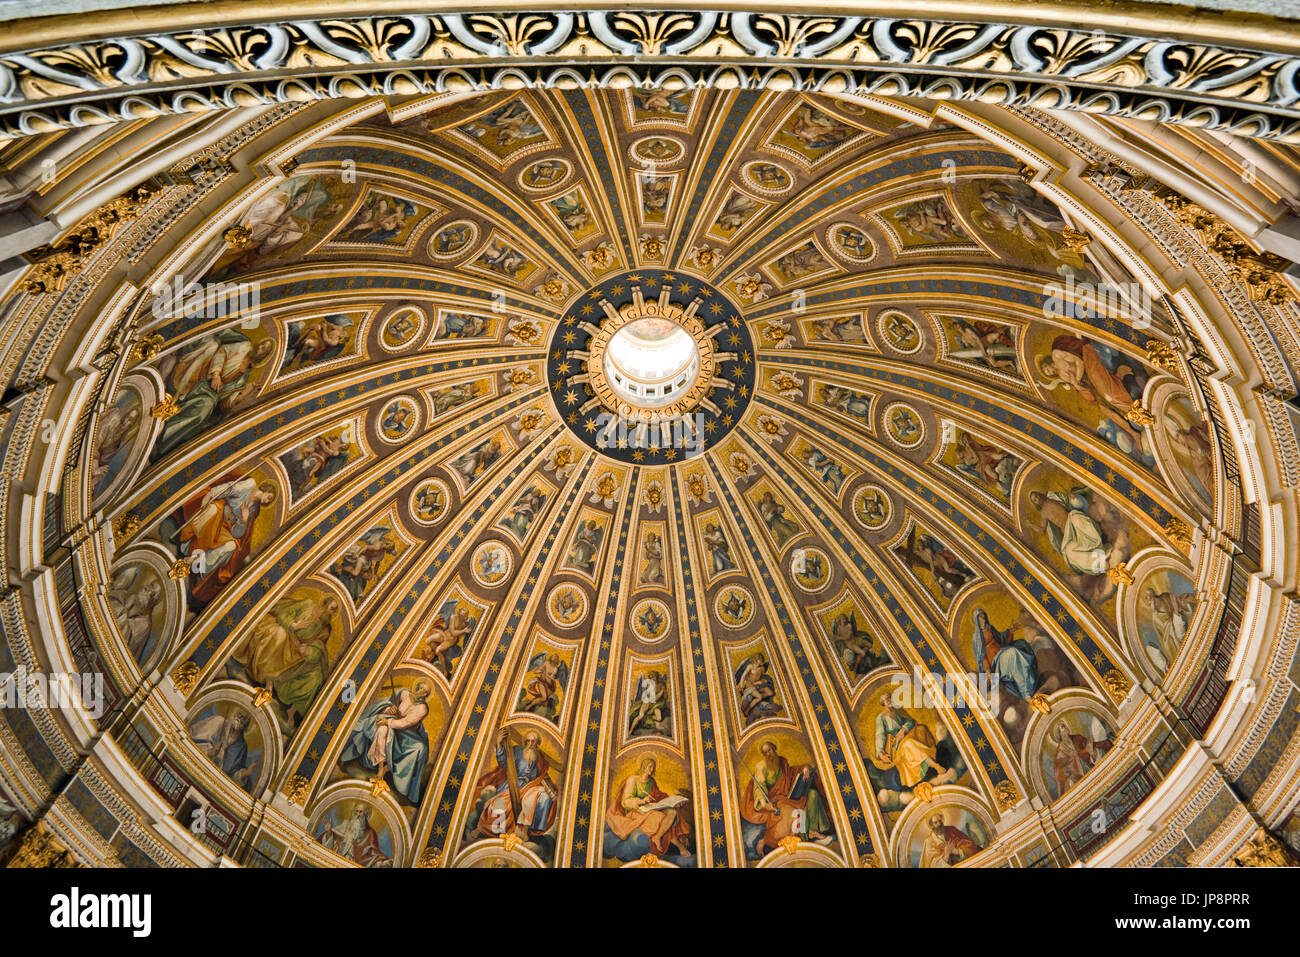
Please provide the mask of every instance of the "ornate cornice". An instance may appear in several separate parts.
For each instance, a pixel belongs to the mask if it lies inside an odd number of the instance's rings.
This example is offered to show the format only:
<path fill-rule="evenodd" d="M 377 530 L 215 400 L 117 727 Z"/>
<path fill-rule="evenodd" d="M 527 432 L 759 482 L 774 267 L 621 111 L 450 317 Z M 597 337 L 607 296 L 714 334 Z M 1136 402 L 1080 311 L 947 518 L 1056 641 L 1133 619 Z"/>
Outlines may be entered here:
<path fill-rule="evenodd" d="M 1269 322 L 1267 317 L 1277 315 L 1278 306 L 1252 299 L 1247 286 L 1237 281 L 1231 272 L 1231 265 L 1208 248 L 1201 234 L 1177 215 L 1148 188 L 1133 188 L 1134 178 L 1142 174 L 1124 167 L 1116 157 L 1072 130 L 1047 113 L 1038 109 L 1012 110 L 1023 118 L 1091 162 L 1093 169 L 1087 174 L 1089 182 L 1145 231 L 1173 263 L 1195 269 L 1231 317 L 1249 345 L 1252 355 L 1269 387 L 1291 395 L 1296 390 L 1292 370 L 1297 367 L 1297 343 L 1290 338 L 1287 322 Z"/>
<path fill-rule="evenodd" d="M 204 169 L 210 169 L 210 179 L 197 180 L 193 185 L 185 182 L 169 187 L 171 191 L 158 196 L 140 211 L 135 220 L 127 224 L 101 248 L 93 250 L 93 260 L 84 264 L 84 272 L 74 272 L 69 278 L 62 298 L 53 293 L 26 298 L 43 300 L 44 314 L 51 326 L 56 320 L 60 323 L 52 334 L 55 340 L 47 344 L 44 338 L 36 345 L 46 348 L 38 354 L 35 348 L 22 367 L 37 375 L 57 352 L 54 348 L 59 335 L 66 335 L 69 329 L 76 329 L 75 322 L 88 303 L 92 302 L 91 294 L 98 291 L 98 283 L 107 283 L 112 276 L 122 276 L 122 265 L 140 262 L 148 264 L 153 256 L 161 251 L 155 247 L 164 246 L 169 235 L 167 231 L 180 213 L 189 210 L 198 202 L 205 202 L 204 209 L 210 204 L 214 208 L 224 208 L 218 200 L 226 194 L 214 195 L 217 186 L 224 185 L 230 190 L 237 186 L 239 182 L 227 183 L 232 177 L 229 163 L 223 170 L 219 160 L 224 159 L 229 145 L 223 141 L 221 148 L 214 148 L 212 158 L 218 160 L 209 167 L 203 164 L 196 164 Z M 1225 265 L 1227 252 L 1240 258 L 1248 256 L 1250 250 L 1242 251 L 1235 243 L 1210 253 L 1203 248 L 1208 239 L 1198 225 L 1203 225 L 1194 210 L 1191 222 L 1176 215 L 1185 208 L 1174 209 L 1167 203 L 1160 202 L 1160 196 L 1141 191 L 1125 192 L 1115 177 L 1097 177 L 1086 173 L 1084 178 L 1090 182 L 1096 180 L 1098 191 L 1108 196 L 1131 197 L 1135 207 L 1143 211 L 1142 227 L 1149 229 L 1161 247 L 1180 251 L 1178 262 L 1200 268 L 1212 267 L 1226 276 L 1229 272 Z M 82 776 L 94 797 L 123 822 L 123 830 L 144 853 L 159 860 L 174 860 L 164 853 L 169 844 L 172 824 L 168 821 L 167 828 L 156 828 L 155 824 L 141 816 L 128 804 L 133 794 L 114 773 L 115 768 L 111 765 L 82 771 Z M 1233 285 L 1233 307 L 1241 309 L 1240 322 L 1265 323 L 1265 317 L 1274 314 L 1278 306 L 1267 297 L 1253 298 L 1250 294 L 1250 282 L 1244 282 Z M 303 777 L 290 779 L 277 785 L 275 793 L 282 792 L 292 801 L 305 805 L 303 821 L 314 820 L 313 814 L 324 805 L 309 800 L 313 792 L 311 779 Z M 994 793 L 996 802 L 1002 810 L 1009 811 L 1023 805 L 1023 796 L 1020 792 L 1027 790 L 1023 781 L 1017 785 L 1010 779 L 1002 779 Z M 732 512 L 738 515 L 742 514 L 728 489 L 734 489 L 734 499 L 740 499 L 739 480 L 733 481 L 729 484 L 720 468 L 715 468 L 712 474 Z M 1106 672 L 1106 686 L 1115 702 L 1121 702 L 1126 698 L 1128 680 L 1118 670 Z M 1164 346 L 1163 361 L 1173 365 L 1173 372 L 1179 371 L 1185 358 L 1185 352 L 1170 346 Z M 328 750 L 319 765 L 311 764 L 316 770 L 310 772 L 317 782 L 329 783 L 318 767 L 327 767 L 332 758 Z M 277 110 L 262 112 L 263 117 L 273 113 L 288 115 L 301 108 L 295 105 L 282 105 Z M 613 765 L 604 768 L 597 764 L 597 782 L 605 783 L 601 775 L 612 774 Z M 1185 537 L 1191 530 L 1184 522 L 1180 535 L 1176 536 L 1166 527 L 1166 537 Z M 160 345 L 156 342 L 150 344 L 143 340 L 136 340 L 143 348 L 142 352 L 149 349 L 157 351 Z M 34 401 L 24 405 L 21 414 L 28 415 L 28 409 L 42 408 L 42 403 Z M 1148 349 L 1160 353 L 1160 340 L 1146 340 Z M 1271 698 L 1265 703 L 1273 711 L 1282 706 L 1283 701 Z M 487 678 L 483 669 L 488 666 L 486 660 L 474 666 L 479 670 L 475 677 Z M 492 691 L 493 713 L 497 709 L 502 691 Z M 24 459 L 36 457 L 31 448 L 24 444 L 21 448 Z M 1278 677 L 1283 664 L 1275 661 L 1275 667 L 1269 670 L 1270 677 Z M 806 502 L 807 510 L 816 517 L 820 513 L 814 503 Z M 1216 222 L 1210 222 L 1215 236 L 1223 235 Z M 1241 805 L 1232 812 L 1240 817 L 1247 805 Z M 1188 785 L 1188 790 L 1195 790 L 1202 784 L 1199 780 Z M 250 821 L 250 831 L 262 826 L 260 821 Z M 254 814 L 259 815 L 265 811 L 254 801 Z M 131 340 L 127 337 L 118 337 L 124 348 Z M 142 516 L 136 516 L 137 523 L 149 516 L 142 508 Z M 305 739 L 298 747 L 300 754 L 308 745 Z M 581 485 L 584 494 L 594 487 L 585 484 Z M 80 829 L 82 818 L 70 818 Z M 590 477 L 604 479 L 602 472 L 596 472 Z M 48 731 L 45 725 L 37 723 L 42 734 Z M 684 533 L 679 525 L 679 541 L 684 541 Z M 30 320 L 43 313 L 26 313 Z M 184 685 L 183 679 L 173 679 L 178 687 Z M 1045 116 L 1035 109 L 1026 114 Z M 224 226 L 229 220 L 223 216 L 219 226 Z M 285 805 L 284 798 L 277 798 L 277 805 Z M 678 611 L 683 618 L 686 613 L 679 604 Z M 123 518 L 134 513 L 119 513 L 118 518 Z M 757 555 L 758 550 L 751 541 L 750 548 Z M 1207 791 L 1205 795 L 1207 801 L 1215 796 Z M 1257 736 L 1252 736 L 1252 747 L 1256 747 Z M 208 230 L 208 235 L 215 239 L 215 230 Z M 746 526 L 740 520 L 736 519 L 742 531 Z M 455 846 L 455 842 L 449 845 L 449 857 Z M 216 774 L 215 769 L 208 767 L 206 773 Z M 319 797 L 323 789 L 318 786 L 315 793 Z M 818 421 L 818 416 L 810 416 L 808 421 Z M 245 167 L 241 162 L 236 168 L 242 171 Z M 999 759 L 1010 763 L 1003 755 L 999 754 Z M 269 559 L 265 564 L 269 572 L 271 563 Z M 287 148 L 281 148 L 280 155 L 288 152 Z M 1289 310 L 1295 307 L 1288 303 L 1284 306 Z M 360 657 L 361 649 L 358 645 L 356 657 Z M 508 700 L 510 688 L 506 688 L 505 696 Z M 304 161 L 304 166 L 311 169 L 309 161 Z M 232 230 L 227 228 L 224 232 L 228 237 Z M 1048 831 L 1049 840 L 1054 839 L 1053 833 Z M 640 528 L 641 519 L 637 519 L 636 528 Z M 449 771 L 444 766 L 437 773 Z M 614 592 L 610 594 L 611 599 L 618 598 Z M 418 848 L 422 842 L 416 841 L 414 846 Z M 291 763 L 286 769 L 299 766 Z M 613 700 L 607 696 L 599 701 Z M 280 170 L 284 172 L 284 165 L 279 163 Z M 198 675 L 197 666 L 194 666 L 196 679 Z M 1232 824 L 1237 823 L 1238 818 L 1232 818 Z M 521 561 L 519 568 L 523 568 L 526 563 Z M 22 609 L 15 601 L 14 608 Z M 526 603 L 521 601 L 520 608 L 524 608 Z M 1159 364 L 1156 359 L 1152 358 L 1153 363 Z M 302 767 L 308 766 L 304 759 Z M 83 857 L 94 857 L 86 853 Z M 177 171 L 174 166 L 169 172 Z M 431 823 L 426 817 L 425 824 Z M 41 325 L 42 331 L 48 327 Z M 173 859 L 183 863 L 178 857 Z M 457 815 L 463 814 L 463 808 Z M 317 761 L 313 754 L 312 761 Z M 1113 759 L 1112 766 L 1117 766 Z M 556 529 L 562 528 L 558 523 Z M 580 844 L 577 849 L 582 852 Z M 769 557 L 764 550 L 763 555 Z"/>
<path fill-rule="evenodd" d="M 39 821 L 29 827 L 16 842 L 12 850 L 6 853 L 4 866 L 10 868 L 75 868 L 80 866 L 74 855 L 66 847 L 47 827 L 43 821 Z"/>
<path fill-rule="evenodd" d="M 45 30 L 48 43 L 0 54 L 0 137 L 164 114 L 327 98 L 496 88 L 521 85 L 564 86 L 667 82 L 910 95 L 1084 110 L 1220 129 L 1287 142 L 1300 142 L 1300 57 L 1281 21 L 1271 36 L 1245 19 L 1228 35 L 1192 18 L 1183 33 L 1171 35 L 1151 15 L 1092 20 L 1075 8 L 1073 21 L 1019 22 L 953 10 L 913 16 L 757 13 L 713 9 L 672 11 L 604 10 L 331 16 L 275 19 L 265 8 L 241 23 L 229 10 L 195 30 L 192 12 L 177 8 L 179 25 L 144 31 L 130 19 L 105 20 L 97 37 L 64 43 Z"/>

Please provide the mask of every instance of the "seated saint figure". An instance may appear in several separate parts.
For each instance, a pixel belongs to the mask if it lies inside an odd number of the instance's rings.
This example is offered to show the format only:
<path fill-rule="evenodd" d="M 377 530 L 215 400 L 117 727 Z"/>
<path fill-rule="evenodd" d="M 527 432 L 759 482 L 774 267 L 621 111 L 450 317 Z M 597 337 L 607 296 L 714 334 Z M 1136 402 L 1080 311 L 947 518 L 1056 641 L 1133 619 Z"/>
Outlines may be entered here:
<path fill-rule="evenodd" d="M 252 720 L 250 713 L 242 708 L 234 708 L 228 716 L 218 712 L 195 721 L 189 728 L 189 735 L 201 752 L 237 783 L 251 794 L 260 764 L 258 759 L 250 760 L 246 732 Z"/>
<path fill-rule="evenodd" d="M 364 805 L 357 805 L 351 817 L 337 825 L 327 822 L 323 822 L 316 837 L 321 844 L 363 867 L 392 867 L 392 859 L 382 851 L 377 831 L 370 823 L 370 813 Z"/>
<path fill-rule="evenodd" d="M 541 735 L 535 730 L 526 731 L 522 745 L 509 746 L 509 729 L 504 729 L 499 733 L 495 757 L 496 767 L 480 777 L 476 783 L 483 806 L 474 831 L 477 837 L 496 837 L 514 830 L 526 839 L 544 834 L 553 825 L 559 792 L 550 779 L 551 765 L 541 748 Z"/>
<path fill-rule="evenodd" d="M 637 850 L 644 846 L 652 853 L 662 857 L 674 852 L 690 858 L 691 821 L 689 800 L 683 795 L 670 796 L 659 788 L 654 776 L 657 766 L 656 758 L 646 757 L 639 762 L 637 770 L 623 781 L 607 812 L 607 831 L 605 853 L 623 860 L 635 860 L 642 856 Z"/>
<path fill-rule="evenodd" d="M 966 832 L 957 827 L 945 824 L 942 813 L 935 813 L 927 820 L 928 832 L 925 836 L 920 864 L 921 868 L 944 868 L 949 867 L 978 853 L 983 847 Z"/>
<path fill-rule="evenodd" d="M 284 598 L 276 603 L 257 625 L 249 636 L 237 645 L 226 667 L 231 677 L 247 678 L 252 684 L 267 687 L 272 691 L 277 707 L 277 716 L 285 729 L 293 728 L 307 713 L 327 678 L 330 666 L 329 641 L 334 617 L 339 613 L 339 600 L 331 595 L 323 597 Z"/>
<path fill-rule="evenodd" d="M 761 760 L 754 769 L 742 797 L 741 815 L 746 824 L 743 828 L 747 851 L 753 859 L 760 858 L 779 845 L 781 840 L 791 835 L 829 845 L 834 838 L 834 831 L 818 775 L 810 765 L 794 767 L 778 751 L 776 744 L 769 740 L 760 745 Z"/>
<path fill-rule="evenodd" d="M 355 762 L 367 770 L 375 771 L 379 781 L 391 772 L 394 789 L 407 800 L 418 806 L 421 797 L 423 772 L 429 756 L 430 741 L 423 722 L 429 712 L 427 701 L 433 688 L 427 680 L 419 680 L 412 689 L 401 688 L 390 697 L 374 703 L 366 709 L 340 755 L 340 764 Z"/>
<path fill-rule="evenodd" d="M 999 686 L 1027 702 L 1038 690 L 1041 681 L 1035 651 L 1026 639 L 1014 637 L 1016 625 L 1000 630 L 993 626 L 986 611 L 978 607 L 974 614 L 974 631 L 972 637 L 972 652 L 976 668 L 980 673 L 998 677 Z"/>
<path fill-rule="evenodd" d="M 903 787 L 910 787 L 925 780 L 932 773 L 943 774 L 946 769 L 937 762 L 937 744 L 928 727 L 917 723 L 903 708 L 894 708 L 890 694 L 883 694 L 880 699 L 881 710 L 875 721 L 874 744 L 877 762 L 882 765 L 892 764 L 897 771 Z"/>

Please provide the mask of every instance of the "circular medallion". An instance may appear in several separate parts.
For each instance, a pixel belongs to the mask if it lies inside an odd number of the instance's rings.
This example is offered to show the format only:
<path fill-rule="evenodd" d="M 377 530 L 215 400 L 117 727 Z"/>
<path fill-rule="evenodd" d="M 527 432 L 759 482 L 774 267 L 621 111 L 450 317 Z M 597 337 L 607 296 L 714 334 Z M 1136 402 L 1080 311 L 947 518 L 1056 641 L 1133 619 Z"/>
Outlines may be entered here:
<path fill-rule="evenodd" d="M 506 579 L 513 567 L 513 559 L 509 549 L 503 543 L 496 541 L 488 541 L 479 546 L 472 559 L 472 574 L 476 581 L 487 587 L 494 587 Z"/>
<path fill-rule="evenodd" d="M 900 312 L 884 311 L 877 318 L 877 328 L 885 343 L 896 352 L 905 355 L 915 354 L 923 347 L 924 340 L 914 321 L 908 316 Z"/>
<path fill-rule="evenodd" d="M 794 550 L 791 556 L 790 569 L 792 579 L 798 588 L 807 593 L 814 594 L 826 588 L 831 578 L 831 566 L 829 557 L 820 549 L 813 547 L 803 547 Z"/>
<path fill-rule="evenodd" d="M 476 241 L 479 235 L 479 226 L 470 220 L 459 220 L 446 225 L 434 233 L 428 244 L 429 255 L 436 260 L 456 259 L 464 256 Z"/>
<path fill-rule="evenodd" d="M 893 443 L 903 449 L 914 449 L 921 445 L 925 438 L 925 427 L 923 419 L 911 406 L 901 403 L 895 403 L 884 410 L 884 421 L 886 434 Z"/>
<path fill-rule="evenodd" d="M 635 162 L 648 167 L 661 166 L 666 167 L 678 165 L 685 158 L 685 148 L 681 141 L 671 137 L 659 135 L 654 135 L 641 138 L 633 142 L 629 150 L 629 156 Z"/>
<path fill-rule="evenodd" d="M 787 169 L 775 163 L 765 160 L 757 160 L 746 164 L 742 169 L 741 176 L 746 185 L 757 192 L 770 195 L 777 195 L 787 192 L 794 184 L 794 178 Z"/>
<path fill-rule="evenodd" d="M 410 509 L 417 522 L 427 526 L 434 526 L 444 518 L 450 498 L 449 488 L 442 480 L 430 479 L 418 484 L 412 494 L 410 501 Z"/>
<path fill-rule="evenodd" d="M 754 600 L 752 594 L 745 588 L 735 585 L 728 585 L 718 592 L 714 600 L 714 609 L 717 619 L 725 626 L 731 628 L 741 628 L 752 619 L 754 612 Z"/>
<path fill-rule="evenodd" d="M 734 304 L 716 288 L 693 277 L 656 269 L 644 269 L 610 276 L 578 299 L 556 328 L 549 345 L 547 373 L 550 390 L 565 424 L 583 443 L 621 462 L 660 465 L 692 458 L 727 435 L 739 423 L 755 389 L 755 351 L 751 335 Z"/>
<path fill-rule="evenodd" d="M 383 322 L 379 337 L 381 346 L 388 351 L 398 351 L 404 349 L 417 339 L 424 327 L 427 318 L 418 309 L 404 308 L 396 311 Z"/>
<path fill-rule="evenodd" d="M 526 191 L 536 193 L 545 192 L 563 185 L 569 178 L 572 172 L 572 166 L 568 160 L 558 157 L 550 157 L 535 162 L 525 167 L 519 175 L 518 180 L 520 186 Z"/>
<path fill-rule="evenodd" d="M 413 434 L 419 422 L 420 416 L 419 408 L 414 399 L 406 396 L 400 396 L 387 404 L 382 411 L 379 422 L 379 433 L 387 442 L 401 442 Z"/>
<path fill-rule="evenodd" d="M 875 256 L 875 247 L 866 232 L 856 225 L 849 223 L 836 223 L 827 232 L 827 245 L 836 256 L 851 263 L 864 263 L 870 261 Z"/>
<path fill-rule="evenodd" d="M 857 491 L 852 500 L 852 513 L 856 521 L 867 530 L 877 530 L 887 526 L 892 516 L 892 503 L 890 497 L 877 485 L 866 485 Z"/>
<path fill-rule="evenodd" d="M 667 604 L 659 599 L 649 598 L 636 603 L 631 612 L 631 628 L 637 638 L 646 642 L 655 642 L 661 640 L 667 633 L 670 623 L 670 613 Z"/>
<path fill-rule="evenodd" d="M 549 594 L 546 605 L 549 618 L 557 627 L 564 628 L 574 627 L 579 624 L 586 618 L 588 609 L 588 600 L 584 590 L 568 582 L 555 587 Z"/>

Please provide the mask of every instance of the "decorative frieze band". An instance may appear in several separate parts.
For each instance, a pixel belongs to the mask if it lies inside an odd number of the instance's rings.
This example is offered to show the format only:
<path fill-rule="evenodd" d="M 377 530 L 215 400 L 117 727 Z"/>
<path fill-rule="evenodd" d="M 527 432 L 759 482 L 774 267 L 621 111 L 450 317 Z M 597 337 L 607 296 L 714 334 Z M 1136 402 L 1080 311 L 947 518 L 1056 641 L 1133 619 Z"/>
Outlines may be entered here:
<path fill-rule="evenodd" d="M 909 95 L 1085 110 L 1202 126 L 1288 142 L 1300 142 L 1300 58 L 1265 49 L 1055 26 L 864 16 L 827 16 L 730 11 L 613 11 L 358 16 L 228 25 L 216 29 L 142 33 L 0 55 L 0 137 L 149 116 L 277 102 L 524 85 L 560 86 L 679 82 Z"/>

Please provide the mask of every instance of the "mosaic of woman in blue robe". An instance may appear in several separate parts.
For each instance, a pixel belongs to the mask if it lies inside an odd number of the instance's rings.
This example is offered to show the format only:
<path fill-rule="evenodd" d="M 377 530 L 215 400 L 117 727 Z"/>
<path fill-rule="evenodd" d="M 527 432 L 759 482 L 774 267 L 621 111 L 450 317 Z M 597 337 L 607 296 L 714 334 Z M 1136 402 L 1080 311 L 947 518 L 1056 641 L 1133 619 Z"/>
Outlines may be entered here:
<path fill-rule="evenodd" d="M 391 774 L 393 789 L 416 806 L 420 803 L 423 787 L 423 772 L 428 760 L 430 742 L 424 723 L 429 711 L 427 701 L 433 688 L 427 680 L 416 681 L 413 689 L 400 689 L 389 698 L 375 702 L 366 709 L 340 755 L 340 764 L 356 763 L 366 770 L 375 772 L 379 781 Z"/>
<path fill-rule="evenodd" d="M 1013 637 L 1014 626 L 1001 630 L 993 628 L 985 610 L 977 609 L 974 614 L 975 629 L 972 639 L 975 666 L 981 674 L 998 675 L 999 685 L 1026 702 L 1035 694 L 1041 684 L 1036 655 L 1026 639 Z"/>

